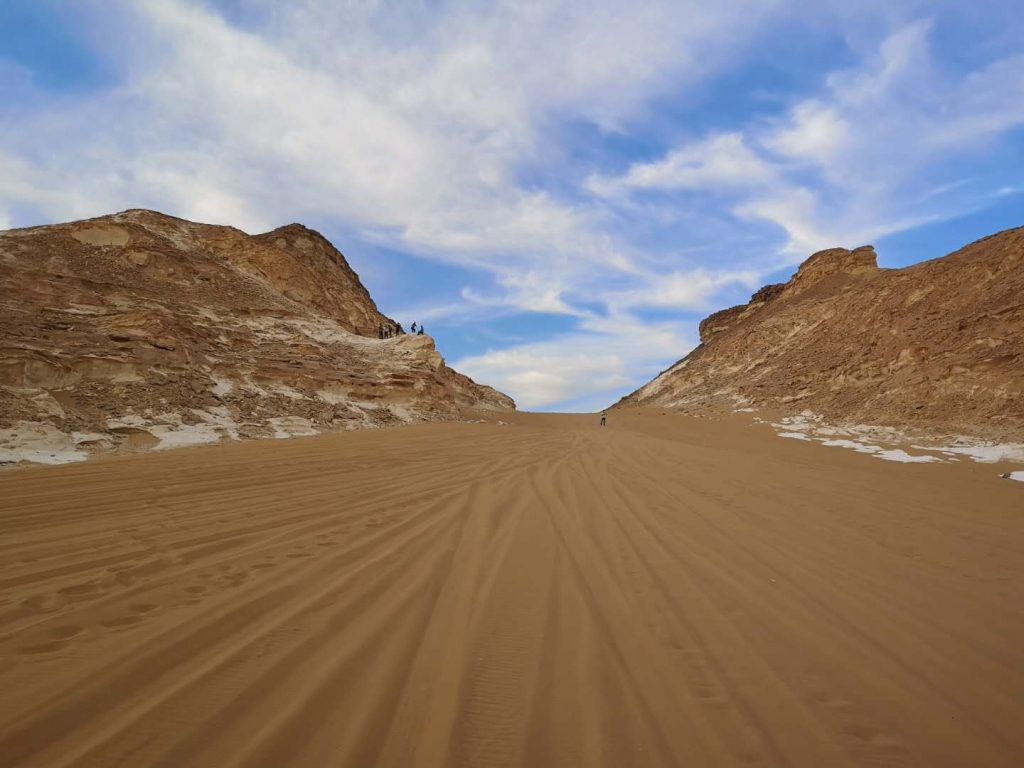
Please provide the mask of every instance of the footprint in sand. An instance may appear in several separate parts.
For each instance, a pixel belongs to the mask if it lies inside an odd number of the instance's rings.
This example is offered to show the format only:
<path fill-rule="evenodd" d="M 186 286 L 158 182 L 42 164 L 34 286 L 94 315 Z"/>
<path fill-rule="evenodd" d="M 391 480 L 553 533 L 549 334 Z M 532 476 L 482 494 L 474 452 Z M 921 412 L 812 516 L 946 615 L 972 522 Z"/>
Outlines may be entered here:
<path fill-rule="evenodd" d="M 249 573 L 247 572 L 227 572 L 218 580 L 217 585 L 223 588 L 238 587 L 247 580 Z"/>
<path fill-rule="evenodd" d="M 76 624 L 68 624 L 51 628 L 49 631 L 50 636 L 56 640 L 68 640 L 79 635 L 84 631 L 84 627 Z"/>
<path fill-rule="evenodd" d="M 66 600 L 61 595 L 49 593 L 51 594 L 39 594 L 30 596 L 21 601 L 21 606 L 34 613 L 48 613 L 58 610 L 66 604 Z"/>
<path fill-rule="evenodd" d="M 61 650 L 68 644 L 67 641 L 50 641 L 29 646 L 25 646 L 18 649 L 18 653 L 29 655 L 49 653 Z"/>
<path fill-rule="evenodd" d="M 74 584 L 61 588 L 57 593 L 73 598 L 83 596 L 95 593 L 101 588 L 98 580 L 87 582 Z"/>
<path fill-rule="evenodd" d="M 105 627 L 112 629 L 128 628 L 140 623 L 144 619 L 146 615 L 157 609 L 159 605 L 151 603 L 140 602 L 134 603 L 129 606 L 130 613 L 101 621 L 100 624 Z"/>
<path fill-rule="evenodd" d="M 120 586 L 130 586 L 135 583 L 137 579 L 135 575 L 131 570 L 131 566 L 121 566 L 108 569 L 109 577 Z"/>
<path fill-rule="evenodd" d="M 84 627 L 76 624 L 68 624 L 50 628 L 46 633 L 50 640 L 22 647 L 17 650 L 22 654 L 38 654 L 55 652 L 64 648 L 76 637 L 84 631 Z"/>

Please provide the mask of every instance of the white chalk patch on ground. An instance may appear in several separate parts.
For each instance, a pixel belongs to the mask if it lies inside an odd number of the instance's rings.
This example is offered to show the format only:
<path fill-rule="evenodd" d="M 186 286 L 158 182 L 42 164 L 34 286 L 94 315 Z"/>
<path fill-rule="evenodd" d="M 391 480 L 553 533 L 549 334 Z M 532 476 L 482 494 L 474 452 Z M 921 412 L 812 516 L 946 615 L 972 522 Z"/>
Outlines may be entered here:
<path fill-rule="evenodd" d="M 806 441 L 811 441 L 811 438 L 805 434 L 801 432 L 781 432 L 777 433 L 779 437 L 792 439 L 796 439 Z"/>
<path fill-rule="evenodd" d="M 901 449 L 891 449 L 889 450 L 880 450 L 873 455 L 877 458 L 904 463 L 943 463 L 943 459 L 930 455 L 915 455 L 909 454 Z"/>
<path fill-rule="evenodd" d="M 911 454 L 902 448 L 886 447 L 895 443 L 907 442 L 895 428 L 858 424 L 859 425 L 837 426 L 824 423 L 822 417 L 810 411 L 805 411 L 798 415 L 781 418 L 780 422 L 770 424 L 777 430 L 778 437 L 818 442 L 827 447 L 840 447 L 871 455 L 883 460 L 905 463 L 941 463 L 958 460 L 955 458 L 945 459 L 929 454 Z M 956 455 L 955 448 L 938 448 L 914 445 L 915 449 L 937 452 L 941 451 L 952 457 Z M 959 453 L 968 453 L 965 446 Z"/>
<path fill-rule="evenodd" d="M 1003 461 L 1024 461 L 1024 444 L 1004 444 L 964 441 L 964 443 L 951 446 L 943 446 L 934 450 L 939 450 L 945 453 L 965 455 L 980 463 L 993 463 Z"/>
<path fill-rule="evenodd" d="M 228 409 L 218 406 L 207 410 L 190 409 L 194 416 L 201 421 L 197 424 L 185 424 L 180 414 L 171 412 L 156 415 L 152 421 L 146 419 L 136 414 L 130 414 L 114 419 L 108 419 L 107 423 L 108 429 L 131 428 L 147 432 L 159 441 L 153 450 L 165 450 L 220 442 L 223 438 L 239 439 L 238 426 L 232 418 Z"/>
<path fill-rule="evenodd" d="M 851 449 L 863 453 L 876 453 L 882 450 L 880 447 L 851 440 L 843 439 L 826 439 L 818 441 L 828 447 L 839 447 Z"/>
<path fill-rule="evenodd" d="M 89 453 L 77 447 L 74 437 L 62 432 L 51 424 L 20 421 L 8 428 L 0 430 L 0 463 L 11 463 L 28 462 L 50 464 L 59 464 L 87 460 Z"/>
<path fill-rule="evenodd" d="M 166 425 L 156 425 L 146 430 L 160 441 L 154 450 L 163 450 L 207 444 L 217 443 L 224 437 L 223 432 L 219 427 L 207 424 L 198 425 L 183 425 L 179 427 L 173 427 Z"/>
<path fill-rule="evenodd" d="M 294 437 L 313 436 L 319 434 L 308 419 L 300 417 L 287 416 L 285 417 L 276 417 L 268 419 L 268 424 L 274 429 L 274 438 L 283 439 Z"/>
<path fill-rule="evenodd" d="M 206 424 L 215 427 L 221 431 L 223 435 L 234 440 L 239 440 L 238 425 L 228 408 L 224 406 L 216 406 L 205 409 L 190 409 L 194 415 Z"/>
<path fill-rule="evenodd" d="M 1008 479 L 1017 481 L 1024 482 L 1024 471 L 1015 471 L 1009 473 L 1005 476 L 1007 480 Z"/>

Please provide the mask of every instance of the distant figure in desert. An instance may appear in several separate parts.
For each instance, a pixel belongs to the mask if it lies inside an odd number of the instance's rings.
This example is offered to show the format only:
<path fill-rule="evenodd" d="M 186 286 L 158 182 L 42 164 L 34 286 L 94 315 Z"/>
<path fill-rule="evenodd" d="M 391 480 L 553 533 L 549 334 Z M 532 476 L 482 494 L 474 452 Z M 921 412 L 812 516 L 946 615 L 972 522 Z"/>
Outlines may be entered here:
<path fill-rule="evenodd" d="M 605 426 L 606 424 L 607 416 L 607 412 L 605 411 L 601 413 L 600 426 Z"/>

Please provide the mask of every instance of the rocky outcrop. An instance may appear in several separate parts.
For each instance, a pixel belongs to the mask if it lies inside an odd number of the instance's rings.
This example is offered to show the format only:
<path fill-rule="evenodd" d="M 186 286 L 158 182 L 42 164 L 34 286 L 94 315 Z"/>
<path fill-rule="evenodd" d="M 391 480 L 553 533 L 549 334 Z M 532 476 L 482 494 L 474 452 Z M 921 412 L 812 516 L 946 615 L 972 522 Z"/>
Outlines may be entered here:
<path fill-rule="evenodd" d="M 816 288 L 820 291 L 829 292 L 839 285 L 848 286 L 855 278 L 872 276 L 878 271 L 876 254 L 873 246 L 862 246 L 851 251 L 843 248 L 835 248 L 816 252 L 800 265 L 797 272 L 788 283 L 784 284 L 778 294 L 792 297 Z"/>
<path fill-rule="evenodd" d="M 235 437 L 283 436 L 418 420 L 457 419 L 467 409 L 509 409 L 515 406 L 507 397 L 448 368 L 429 336 L 402 335 L 380 341 L 378 328 L 396 323 L 382 314 L 341 253 L 320 234 L 295 223 L 255 237 L 229 227 L 198 224 L 144 210 L 133 210 L 97 219 L 0 233 L 0 461 L 28 457 L 54 461 L 127 445 L 165 446 Z"/>
<path fill-rule="evenodd" d="M 700 325 L 701 345 L 651 382 L 620 401 L 620 405 L 650 405 L 692 411 L 741 406 L 788 412 L 810 410 L 833 421 L 886 425 L 917 432 L 962 434 L 1019 441 L 1024 435 L 1024 227 L 989 236 L 948 256 L 897 270 L 878 269 L 874 248 L 832 249 L 811 255 L 787 283 L 763 287 L 747 304 L 713 314 Z"/>
<path fill-rule="evenodd" d="M 769 284 L 758 290 L 747 304 L 736 306 L 716 312 L 703 320 L 699 325 L 699 334 L 702 343 L 707 343 L 712 337 L 729 329 L 765 304 L 773 300 L 780 295 L 786 284 Z"/>

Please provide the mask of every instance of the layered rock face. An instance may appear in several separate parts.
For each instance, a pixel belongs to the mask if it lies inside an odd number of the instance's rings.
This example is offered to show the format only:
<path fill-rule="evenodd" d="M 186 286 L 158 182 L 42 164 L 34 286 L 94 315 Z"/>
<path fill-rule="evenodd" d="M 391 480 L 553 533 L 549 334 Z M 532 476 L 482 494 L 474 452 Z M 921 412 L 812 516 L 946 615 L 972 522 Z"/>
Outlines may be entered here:
<path fill-rule="evenodd" d="M 198 224 L 143 210 L 133 210 L 98 219 L 0 232 L 0 461 L 70 459 L 121 446 L 158 447 L 238 437 L 284 436 L 408 421 L 458 418 L 465 409 L 512 409 L 512 399 L 447 367 L 429 336 L 404 335 L 380 341 L 377 328 L 394 322 L 382 314 L 341 253 L 319 234 L 295 223 L 255 237 L 229 227 Z"/>
<path fill-rule="evenodd" d="M 619 405 L 650 405 L 695 411 L 722 406 L 766 407 L 785 412 L 813 411 L 833 421 L 885 425 L 929 434 L 953 433 L 1019 441 L 1024 435 L 1024 227 L 982 239 L 948 256 L 897 270 L 878 269 L 873 248 L 833 249 L 816 253 L 803 263 L 788 283 L 763 287 L 747 304 L 712 314 L 700 325 L 701 346 L 645 386 L 622 400 Z"/>

